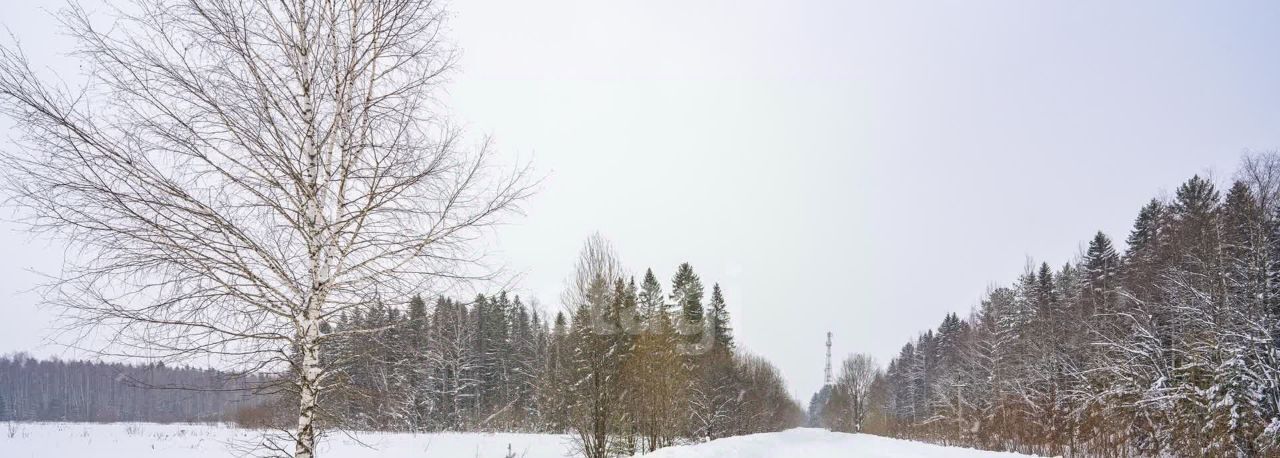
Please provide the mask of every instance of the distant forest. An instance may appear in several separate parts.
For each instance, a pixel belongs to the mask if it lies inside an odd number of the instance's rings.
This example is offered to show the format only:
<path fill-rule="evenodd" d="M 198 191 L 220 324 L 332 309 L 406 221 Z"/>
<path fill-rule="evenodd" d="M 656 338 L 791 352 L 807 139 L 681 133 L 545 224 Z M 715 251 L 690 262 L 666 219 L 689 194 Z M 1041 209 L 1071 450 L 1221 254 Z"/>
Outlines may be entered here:
<path fill-rule="evenodd" d="M 232 420 L 238 408 L 262 403 L 262 398 L 254 396 L 249 388 L 252 381 L 231 379 L 228 375 L 216 370 L 166 366 L 162 364 L 139 365 L 82 361 L 38 360 L 23 354 L 0 357 L 0 421 L 71 421 L 94 422 L 138 421 L 159 422 L 203 422 Z"/>
<path fill-rule="evenodd" d="M 1179 186 L 1170 198 L 1152 200 L 1140 208 L 1121 254 L 1107 234 L 1097 232 L 1079 257 L 1058 267 L 1028 263 L 1025 273 L 1010 285 L 992 287 L 970 316 L 947 315 L 936 330 L 928 330 L 906 343 L 884 372 L 859 378 L 859 364 L 847 364 L 839 382 L 815 396 L 811 409 L 828 427 L 983 448 L 1055 455 L 1126 456 L 1280 456 L 1280 154 L 1249 156 L 1224 192 L 1211 180 L 1196 175 Z"/>

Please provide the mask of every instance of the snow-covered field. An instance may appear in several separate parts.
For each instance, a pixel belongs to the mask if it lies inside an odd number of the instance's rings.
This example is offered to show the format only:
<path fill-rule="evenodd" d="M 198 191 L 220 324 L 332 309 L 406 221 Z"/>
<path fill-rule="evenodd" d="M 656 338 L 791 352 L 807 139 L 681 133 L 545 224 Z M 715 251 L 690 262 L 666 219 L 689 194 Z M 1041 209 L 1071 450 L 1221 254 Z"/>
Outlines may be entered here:
<path fill-rule="evenodd" d="M 10 424 L 0 423 L 0 458 L 92 457 L 97 458 L 221 458 L 243 456 L 238 450 L 243 446 L 259 443 L 263 432 L 212 425 L 170 424 L 151 424 L 18 423 Z M 393 457 L 502 458 L 508 456 L 508 446 L 515 457 L 534 458 L 565 458 L 572 446 L 567 436 L 544 434 L 523 434 L 445 433 L 422 434 L 361 432 L 352 435 L 336 434 L 326 437 L 320 446 L 319 456 L 339 458 Z"/>
<path fill-rule="evenodd" d="M 0 458 L 51 457 L 136 458 L 206 458 L 239 456 L 235 446 L 253 443 L 262 434 L 256 431 L 209 425 L 35 423 L 0 424 Z M 722 439 L 702 444 L 665 448 L 645 457 L 653 458 L 782 457 L 817 458 L 838 457 L 961 458 L 1022 456 L 944 447 L 865 435 L 834 433 L 818 429 L 794 429 L 788 431 Z M 351 458 L 391 457 L 502 458 L 511 455 L 526 458 L 564 458 L 572 455 L 573 448 L 568 436 L 544 434 L 437 433 L 429 434 L 376 433 L 361 432 L 353 438 L 339 434 L 326 438 L 321 447 L 320 456 Z"/>

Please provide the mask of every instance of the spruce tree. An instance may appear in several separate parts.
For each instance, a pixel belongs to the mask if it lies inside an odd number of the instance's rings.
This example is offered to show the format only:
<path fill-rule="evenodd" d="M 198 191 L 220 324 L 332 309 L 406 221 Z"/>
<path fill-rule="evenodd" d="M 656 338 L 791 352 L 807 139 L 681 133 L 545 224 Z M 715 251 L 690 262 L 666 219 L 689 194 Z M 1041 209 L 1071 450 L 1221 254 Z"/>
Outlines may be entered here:
<path fill-rule="evenodd" d="M 1250 308 L 1264 308 L 1268 298 L 1267 283 L 1269 255 L 1266 245 L 1268 237 L 1264 211 L 1258 204 L 1251 190 L 1242 182 L 1237 181 L 1228 192 L 1222 207 L 1222 249 L 1228 286 L 1233 297 L 1254 298 L 1260 303 L 1250 304 Z"/>
<path fill-rule="evenodd" d="M 902 348 L 898 356 L 896 365 L 890 364 L 889 375 L 894 378 L 895 384 L 894 403 L 896 418 L 908 425 L 916 423 L 923 413 L 918 411 L 919 402 L 917 402 L 916 378 L 918 374 L 917 368 L 918 360 L 916 356 L 916 348 L 913 342 L 909 341 Z"/>
<path fill-rule="evenodd" d="M 927 330 L 917 338 L 915 355 L 916 359 L 912 372 L 913 384 L 912 388 L 914 392 L 913 399 L 916 403 L 915 412 L 924 418 L 928 418 L 932 416 L 931 394 L 933 390 L 933 383 L 937 376 L 936 365 L 937 359 L 936 336 L 932 330 Z"/>
<path fill-rule="evenodd" d="M 730 326 L 729 316 L 720 286 L 716 283 L 714 284 L 709 306 L 709 328 L 714 338 L 714 342 L 717 347 L 723 349 L 728 350 L 733 348 L 733 343 L 732 330 Z"/>
<path fill-rule="evenodd" d="M 414 295 L 409 304 L 408 309 L 408 323 L 410 339 L 413 345 L 413 350 L 419 352 L 424 350 L 427 335 L 428 321 L 425 302 L 420 295 Z"/>
<path fill-rule="evenodd" d="M 532 401 L 532 394 L 536 384 L 535 375 L 541 364 L 536 360 L 537 355 L 534 318 L 517 294 L 511 301 L 510 317 L 509 348 L 511 353 L 508 358 L 510 362 L 509 403 L 513 408 L 513 418 L 510 423 L 514 425 L 535 416 L 535 406 Z"/>
<path fill-rule="evenodd" d="M 704 308 L 702 302 L 704 291 L 702 282 L 689 263 L 682 263 L 673 278 L 672 285 L 671 302 L 681 310 L 680 321 L 677 325 L 677 330 L 685 336 L 686 343 L 692 345 L 698 344 L 702 339 L 704 323 Z"/>
<path fill-rule="evenodd" d="M 1042 263 L 1036 276 L 1034 294 L 1035 305 L 1038 314 L 1047 316 L 1053 310 L 1051 309 L 1057 298 L 1052 270 L 1047 263 Z"/>
<path fill-rule="evenodd" d="M 958 362 L 960 353 L 960 342 L 963 323 L 956 314 L 950 313 L 945 316 L 943 321 L 939 326 L 936 336 L 936 351 L 938 364 L 940 368 L 949 368 Z"/>
<path fill-rule="evenodd" d="M 1082 264 L 1084 276 L 1086 304 L 1089 308 L 1086 312 L 1086 316 L 1090 316 L 1096 313 L 1110 313 L 1113 303 L 1115 290 L 1118 285 L 1118 271 L 1120 260 L 1109 238 L 1103 232 L 1098 231 L 1090 242 Z"/>
<path fill-rule="evenodd" d="M 1179 186 L 1175 194 L 1175 199 L 1171 207 L 1172 213 L 1185 217 L 1203 217 L 1212 213 L 1215 209 L 1220 196 L 1213 183 L 1195 174 L 1191 179 Z"/>
<path fill-rule="evenodd" d="M 668 312 L 661 284 L 653 273 L 652 269 L 646 269 L 638 297 L 638 301 L 641 314 L 651 321 L 659 315 Z"/>
<path fill-rule="evenodd" d="M 1202 278 L 1216 267 L 1219 238 L 1217 232 L 1219 228 L 1217 218 L 1218 214 L 1219 194 L 1212 183 L 1196 175 L 1179 187 L 1170 208 L 1176 244 L 1176 248 L 1183 251 L 1183 256 L 1179 257 L 1180 265 Z M 1206 281 L 1194 286 L 1207 290 L 1211 286 Z"/>
<path fill-rule="evenodd" d="M 408 366 L 408 385 L 411 395 L 412 414 L 411 423 L 414 429 L 425 427 L 430 411 L 430 403 L 427 392 L 426 381 L 430 375 L 428 371 L 427 343 L 428 335 L 428 319 L 425 302 L 420 295 L 414 295 L 409 304 L 408 311 L 408 348 L 405 355 L 406 362 Z"/>
<path fill-rule="evenodd" d="M 1128 250 L 1125 259 L 1131 263 L 1150 263 L 1159 248 L 1158 241 L 1164 226 L 1167 209 L 1159 200 L 1152 199 L 1149 203 L 1142 207 L 1126 240 Z"/>
<path fill-rule="evenodd" d="M 571 400 L 569 396 L 569 386 L 573 380 L 573 368 L 572 349 L 570 349 L 568 320 L 563 312 L 557 312 L 551 328 L 546 356 L 546 364 L 543 374 L 544 380 L 540 387 L 540 408 L 546 416 L 546 426 L 550 431 L 561 432 L 570 427 L 569 421 Z"/>

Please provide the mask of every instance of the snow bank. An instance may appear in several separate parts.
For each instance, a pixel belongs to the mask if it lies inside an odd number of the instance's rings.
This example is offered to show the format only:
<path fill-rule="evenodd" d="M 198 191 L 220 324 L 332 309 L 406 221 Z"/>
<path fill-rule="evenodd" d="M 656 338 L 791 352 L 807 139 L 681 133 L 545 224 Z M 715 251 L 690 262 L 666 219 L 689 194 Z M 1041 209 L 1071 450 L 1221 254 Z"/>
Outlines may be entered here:
<path fill-rule="evenodd" d="M 939 458 L 1024 457 L 1028 455 L 982 451 L 964 448 L 948 447 L 863 434 L 835 433 L 821 429 L 798 428 L 780 432 L 757 434 L 720 439 L 700 444 L 665 448 L 643 456 L 647 458 L 771 458 L 775 457 L 820 458 L 852 457 L 867 458 Z"/>

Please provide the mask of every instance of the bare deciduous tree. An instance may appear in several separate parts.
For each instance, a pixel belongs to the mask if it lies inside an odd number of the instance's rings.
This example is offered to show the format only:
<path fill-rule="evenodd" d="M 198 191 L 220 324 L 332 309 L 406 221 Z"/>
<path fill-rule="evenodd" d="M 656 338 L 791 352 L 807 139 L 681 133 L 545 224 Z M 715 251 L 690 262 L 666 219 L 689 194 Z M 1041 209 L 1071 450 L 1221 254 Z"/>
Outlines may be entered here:
<path fill-rule="evenodd" d="M 337 337 L 322 325 L 379 297 L 403 303 L 411 292 L 432 283 L 473 277 L 465 267 L 479 260 L 470 248 L 479 231 L 510 211 L 531 191 L 523 167 L 504 172 L 492 165 L 487 140 L 477 149 L 460 147 L 460 134 L 435 111 L 432 93 L 455 59 L 440 39 L 443 11 L 431 0 L 138 0 L 116 12 L 109 28 L 73 3 L 59 17 L 75 39 L 89 80 L 81 91 L 46 82 L 18 46 L 0 48 L 0 112 L 15 121 L 22 138 L 2 155 L 8 186 L 31 228 L 66 239 L 76 251 L 49 289 L 48 302 L 64 307 L 70 320 L 114 336 L 107 351 L 133 356 L 183 359 L 209 357 L 235 364 L 241 371 L 286 373 L 300 404 L 292 452 L 299 457 L 313 457 L 318 415 L 329 383 L 327 364 L 344 356 L 325 354 L 326 343 Z"/>
<path fill-rule="evenodd" d="M 617 316 L 610 313 L 615 300 L 621 299 L 610 288 L 615 280 L 620 281 L 622 273 L 621 263 L 611 245 L 604 237 L 597 233 L 589 238 L 580 252 L 573 275 L 562 294 L 563 305 L 571 310 L 574 323 L 570 335 L 571 387 L 569 391 L 569 426 L 575 433 L 574 437 L 578 450 L 586 457 L 603 458 L 619 446 L 612 432 L 620 422 L 622 413 L 621 397 L 623 389 L 618 382 L 620 356 L 623 351 L 616 338 L 620 331 Z"/>
<path fill-rule="evenodd" d="M 573 277 L 567 280 L 561 295 L 562 306 L 567 313 L 573 314 L 578 309 L 586 305 L 590 314 L 587 322 L 593 333 L 610 334 L 621 331 L 615 323 L 610 323 L 604 320 L 604 307 L 593 306 L 591 293 L 594 283 L 601 281 L 608 282 L 626 275 L 624 270 L 612 245 L 604 236 L 594 232 L 586 241 L 579 254 Z"/>
<path fill-rule="evenodd" d="M 851 425 L 854 432 L 862 432 L 867 414 L 867 400 L 872 382 L 879 373 L 878 365 L 871 356 L 864 354 L 856 354 L 850 356 L 843 362 L 842 369 L 838 382 L 840 388 L 848 391 L 850 402 Z"/>
<path fill-rule="evenodd" d="M 832 386 L 821 412 L 821 421 L 829 430 L 847 432 L 862 432 L 865 426 L 869 410 L 868 399 L 870 395 L 872 382 L 881 374 L 878 366 L 872 357 L 865 354 L 853 354 L 843 361 L 840 375 Z"/>

